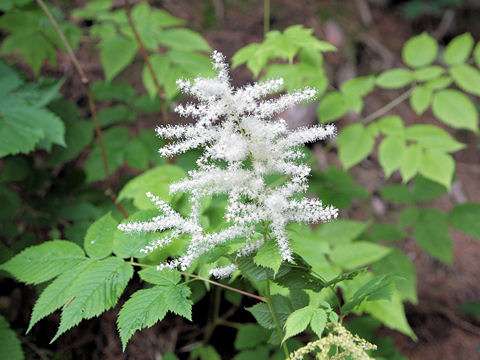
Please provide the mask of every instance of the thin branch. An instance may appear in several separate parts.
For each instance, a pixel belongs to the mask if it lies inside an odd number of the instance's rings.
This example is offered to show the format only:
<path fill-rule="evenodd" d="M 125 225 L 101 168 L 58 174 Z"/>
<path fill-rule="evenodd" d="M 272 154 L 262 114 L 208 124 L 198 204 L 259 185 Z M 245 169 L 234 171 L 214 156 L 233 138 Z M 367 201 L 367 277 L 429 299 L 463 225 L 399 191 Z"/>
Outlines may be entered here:
<path fill-rule="evenodd" d="M 44 11 L 54 27 L 66 49 L 69 56 L 78 74 L 85 89 L 91 114 L 94 122 L 96 135 L 98 140 L 101 152 L 102 160 L 106 178 L 106 193 L 112 200 L 123 215 L 128 219 L 129 215 L 121 204 L 117 202 L 117 198 L 112 188 L 111 180 L 108 165 L 105 148 L 97 114 L 95 103 L 92 96 L 89 83 L 89 79 L 80 64 L 76 56 L 70 46 L 63 32 L 48 8 L 42 0 L 35 0 Z"/>
<path fill-rule="evenodd" d="M 360 121 L 365 124 L 370 122 L 385 114 L 386 113 L 397 106 L 404 101 L 409 98 L 414 88 L 410 88 L 410 89 L 403 93 L 399 96 L 384 106 L 363 119 L 363 120 Z"/>
<path fill-rule="evenodd" d="M 155 85 L 161 102 L 161 106 L 162 118 L 163 125 L 169 125 L 168 114 L 165 92 L 160 84 L 155 72 L 150 61 L 148 53 L 140 37 L 131 15 L 131 10 L 129 0 L 125 0 L 125 7 L 126 15 L 139 47 L 141 53 Z"/>
<path fill-rule="evenodd" d="M 266 302 L 266 299 L 264 297 L 249 293 L 245 291 L 231 287 L 227 285 L 208 279 L 198 275 L 184 272 L 180 272 L 182 275 L 204 281 L 217 286 L 236 292 L 241 294 L 247 296 L 254 298 L 263 302 Z M 128 263 L 132 265 L 142 267 L 155 268 L 155 266 L 146 264 L 137 263 L 137 262 L 130 261 L 126 263 Z"/>

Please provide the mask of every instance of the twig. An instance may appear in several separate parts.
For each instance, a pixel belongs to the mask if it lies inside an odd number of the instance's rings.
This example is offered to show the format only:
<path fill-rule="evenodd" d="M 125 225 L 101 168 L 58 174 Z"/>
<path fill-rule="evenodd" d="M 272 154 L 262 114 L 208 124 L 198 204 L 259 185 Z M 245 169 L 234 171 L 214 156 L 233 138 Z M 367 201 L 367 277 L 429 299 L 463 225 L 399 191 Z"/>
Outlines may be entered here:
<path fill-rule="evenodd" d="M 270 0 L 264 0 L 264 37 L 269 32 L 270 28 Z"/>
<path fill-rule="evenodd" d="M 98 140 L 101 152 L 102 160 L 106 178 L 106 193 L 112 200 L 123 215 L 128 219 L 129 215 L 121 204 L 117 202 L 117 198 L 112 188 L 111 180 L 109 172 L 107 159 L 101 129 L 98 120 L 95 103 L 91 94 L 89 79 L 80 64 L 76 56 L 70 46 L 63 32 L 48 8 L 42 0 L 35 0 L 44 11 L 54 27 L 66 49 L 69 56 L 79 76 L 87 94 L 90 111 L 94 122 L 96 135 Z"/>
<path fill-rule="evenodd" d="M 48 360 L 48 357 L 44 354 L 42 349 L 38 348 L 36 345 L 31 342 L 26 338 L 22 336 L 19 336 L 20 340 L 26 345 L 34 352 L 37 354 L 40 359 L 44 360 Z"/>
<path fill-rule="evenodd" d="M 204 281 L 212 284 L 241 294 L 247 296 L 254 298 L 261 301 L 266 302 L 266 300 L 264 297 L 249 293 L 245 291 L 231 287 L 227 285 L 208 279 L 198 275 L 184 272 L 180 272 L 182 275 Z M 155 266 L 146 264 L 143 264 L 131 261 L 126 262 L 132 265 L 142 267 L 155 268 Z"/>
<path fill-rule="evenodd" d="M 140 37 L 131 15 L 131 10 L 129 0 L 125 0 L 125 7 L 126 15 L 139 47 L 141 53 L 148 69 L 152 77 L 154 83 L 157 89 L 161 104 L 162 119 L 163 125 L 168 125 L 169 123 L 165 92 L 161 86 L 153 68 L 150 61 L 148 53 Z"/>
<path fill-rule="evenodd" d="M 392 109 L 401 103 L 408 98 L 411 94 L 413 90 L 413 88 L 412 88 L 407 91 L 403 93 L 399 96 L 378 110 L 374 112 L 368 116 L 364 118 L 364 119 L 360 121 L 365 124 L 370 122 L 376 119 Z"/>

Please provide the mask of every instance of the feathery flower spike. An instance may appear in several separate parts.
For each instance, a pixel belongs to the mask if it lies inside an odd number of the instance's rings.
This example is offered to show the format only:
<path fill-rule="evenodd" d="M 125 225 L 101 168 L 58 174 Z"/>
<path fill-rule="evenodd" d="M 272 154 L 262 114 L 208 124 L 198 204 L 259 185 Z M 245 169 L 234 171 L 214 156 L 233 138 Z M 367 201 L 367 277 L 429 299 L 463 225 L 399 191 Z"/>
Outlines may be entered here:
<path fill-rule="evenodd" d="M 330 220 L 337 217 L 338 210 L 331 206 L 323 206 L 322 200 L 298 197 L 308 189 L 307 179 L 311 168 L 299 162 L 304 156 L 299 147 L 304 144 L 321 140 L 335 135 L 335 127 L 331 125 L 302 128 L 289 133 L 284 120 L 270 121 L 273 116 L 296 104 L 315 99 L 315 89 L 308 88 L 273 99 L 264 99 L 267 95 L 280 89 L 283 83 L 281 79 L 252 84 L 238 89 L 231 87 L 226 61 L 222 54 L 216 51 L 212 54 L 213 68 L 218 72 L 215 78 L 197 78 L 192 81 L 180 79 L 177 83 L 181 91 L 198 99 L 198 103 L 177 106 L 175 111 L 185 117 L 190 116 L 197 120 L 194 125 L 172 125 L 156 128 L 158 136 L 172 140 L 159 151 L 162 156 L 171 157 L 201 146 L 203 154 L 197 161 L 197 168 L 189 172 L 187 178 L 170 185 L 170 193 L 184 192 L 189 194 L 192 205 L 189 216 L 184 217 L 151 193 L 146 194 L 162 214 L 146 222 L 135 222 L 118 225 L 123 232 L 150 232 L 173 230 L 144 248 L 143 252 L 150 252 L 169 244 L 182 234 L 189 234 L 191 238 L 187 251 L 180 257 L 159 265 L 158 269 L 179 267 L 184 271 L 201 255 L 212 250 L 216 246 L 238 238 L 246 238 L 244 247 L 237 251 L 237 256 L 245 256 L 256 252 L 264 240 L 253 240 L 256 224 L 267 224 L 272 238 L 276 243 L 284 261 L 292 261 L 292 252 L 285 226 L 293 222 L 312 223 Z M 202 197 L 224 193 L 229 197 L 225 215 L 226 226 L 216 232 L 207 232 L 200 224 L 200 201 Z M 233 264 L 225 267 L 213 269 L 211 275 L 220 278 L 229 276 L 236 268 Z M 283 175 L 287 181 L 275 186 L 268 186 L 264 177 L 273 174 Z"/>

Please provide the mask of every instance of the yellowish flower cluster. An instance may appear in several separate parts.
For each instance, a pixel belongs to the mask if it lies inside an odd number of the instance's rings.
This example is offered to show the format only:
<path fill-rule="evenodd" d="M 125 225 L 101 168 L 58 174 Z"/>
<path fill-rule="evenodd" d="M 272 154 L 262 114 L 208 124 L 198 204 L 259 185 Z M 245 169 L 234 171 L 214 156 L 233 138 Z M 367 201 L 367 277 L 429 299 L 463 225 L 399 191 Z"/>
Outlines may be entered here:
<path fill-rule="evenodd" d="M 357 336 L 352 334 L 340 324 L 331 324 L 333 327 L 332 331 L 326 336 L 318 340 L 312 342 L 290 354 L 289 360 L 302 360 L 304 356 L 312 353 L 318 350 L 315 355 L 317 360 L 343 360 L 349 357 L 353 358 L 355 360 L 368 360 L 373 359 L 365 352 L 369 350 L 376 350 L 376 346 Z M 334 355 L 329 355 L 330 351 L 334 345 L 337 349 Z"/>

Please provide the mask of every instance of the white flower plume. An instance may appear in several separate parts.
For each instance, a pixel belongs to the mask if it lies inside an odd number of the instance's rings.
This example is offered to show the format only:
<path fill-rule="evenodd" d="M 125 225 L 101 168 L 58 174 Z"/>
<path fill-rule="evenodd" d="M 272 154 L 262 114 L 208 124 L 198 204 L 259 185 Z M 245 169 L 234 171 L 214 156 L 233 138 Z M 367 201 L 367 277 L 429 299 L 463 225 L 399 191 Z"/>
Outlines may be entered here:
<path fill-rule="evenodd" d="M 324 206 L 320 200 L 301 197 L 308 188 L 307 179 L 311 169 L 299 161 L 305 156 L 299 147 L 304 144 L 324 139 L 335 135 L 335 127 L 331 125 L 302 128 L 289 133 L 284 120 L 270 121 L 273 116 L 296 104 L 311 100 L 315 97 L 315 90 L 308 88 L 273 99 L 264 99 L 267 95 L 279 89 L 284 80 L 272 80 L 235 89 L 231 86 L 226 63 L 222 54 L 214 52 L 211 58 L 218 75 L 214 78 L 197 78 L 192 81 L 178 80 L 177 84 L 183 92 L 198 98 L 198 103 L 178 106 L 175 110 L 182 116 L 190 116 L 198 120 L 192 125 L 170 125 L 156 129 L 158 136 L 172 140 L 158 152 L 167 158 L 201 146 L 204 152 L 197 162 L 197 169 L 190 171 L 184 180 L 170 185 L 170 193 L 183 192 L 189 194 L 192 206 L 189 216 L 184 218 L 167 204 L 151 194 L 147 194 L 163 214 L 146 222 L 120 224 L 119 229 L 126 232 L 139 231 L 157 231 L 172 230 L 169 234 L 150 244 L 142 251 L 149 252 L 168 244 L 182 234 L 190 234 L 191 238 L 187 252 L 180 257 L 158 266 L 158 269 L 179 267 L 184 271 L 201 255 L 213 249 L 216 245 L 225 243 L 237 238 L 246 238 L 245 246 L 236 253 L 238 257 L 256 252 L 264 240 L 253 240 L 256 224 L 264 224 L 269 230 L 270 236 L 277 244 L 284 261 L 292 261 L 292 253 L 285 226 L 293 222 L 312 223 L 330 220 L 337 217 L 338 210 L 330 206 Z M 216 194 L 227 194 L 228 200 L 225 217 L 228 225 L 218 232 L 206 232 L 200 224 L 200 198 Z M 267 185 L 265 175 L 279 174 L 284 176 L 285 181 L 276 185 Z M 234 265 L 212 270 L 212 275 L 219 277 L 227 276 L 235 269 Z"/>

